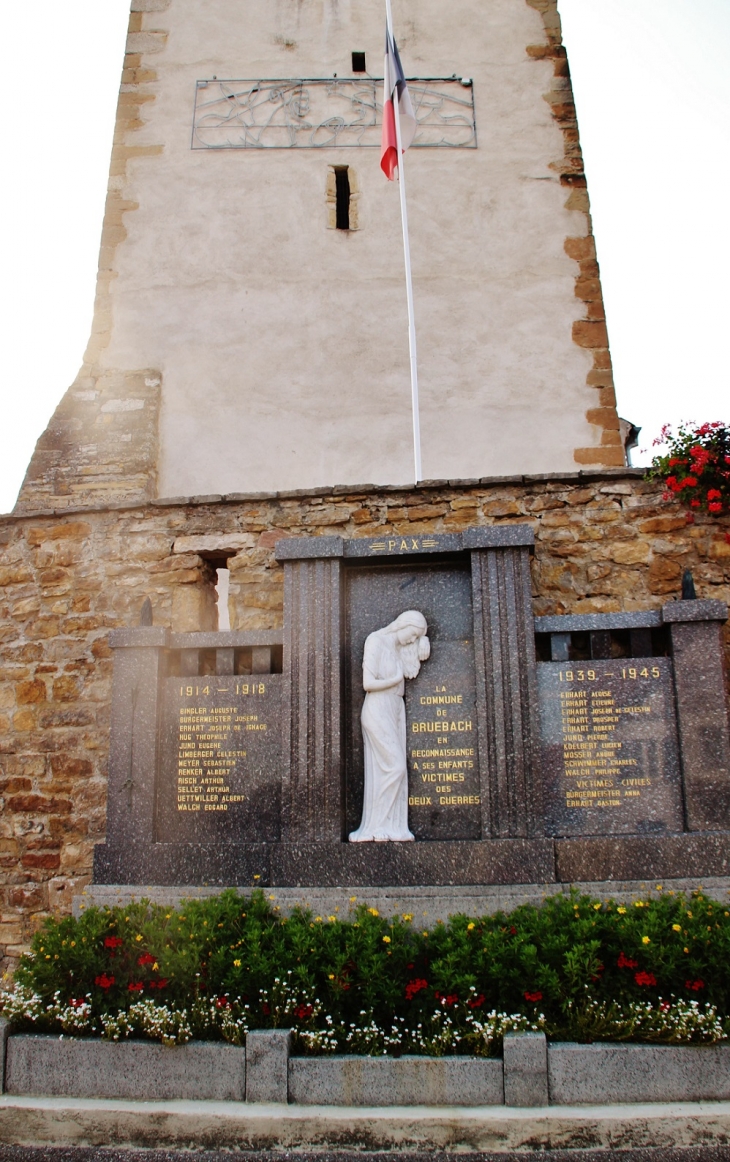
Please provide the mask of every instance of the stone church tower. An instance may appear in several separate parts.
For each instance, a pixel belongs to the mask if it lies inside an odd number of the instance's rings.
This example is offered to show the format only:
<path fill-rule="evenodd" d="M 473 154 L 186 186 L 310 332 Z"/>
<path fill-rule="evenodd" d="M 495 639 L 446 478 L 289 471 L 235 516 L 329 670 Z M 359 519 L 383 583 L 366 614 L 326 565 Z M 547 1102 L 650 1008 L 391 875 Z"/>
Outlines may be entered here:
<path fill-rule="evenodd" d="M 93 330 L 82 369 L 37 445 L 15 511 L 193 496 L 293 490 L 339 485 L 413 483 L 406 310 L 397 186 L 386 181 L 378 166 L 384 8 L 381 0 L 244 0 L 133 0 L 103 229 Z M 624 465 L 578 130 L 555 0 L 397 0 L 394 23 L 403 59 L 418 107 L 419 135 L 407 158 L 425 478 L 454 480 Z"/>

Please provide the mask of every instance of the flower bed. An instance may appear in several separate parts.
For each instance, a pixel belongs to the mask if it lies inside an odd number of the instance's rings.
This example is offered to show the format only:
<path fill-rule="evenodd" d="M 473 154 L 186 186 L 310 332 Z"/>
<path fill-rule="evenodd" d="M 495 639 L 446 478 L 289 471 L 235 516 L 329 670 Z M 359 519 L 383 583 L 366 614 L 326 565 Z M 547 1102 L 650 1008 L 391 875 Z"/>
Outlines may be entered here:
<path fill-rule="evenodd" d="M 648 479 L 662 479 L 665 483 L 664 501 L 678 500 L 688 507 L 688 520 L 692 521 L 694 511 L 704 511 L 715 517 L 730 512 L 730 428 L 719 421 L 695 426 L 681 424 L 675 434 L 669 425 L 665 425 L 655 444 L 668 446 L 666 454 L 655 456 L 648 474 Z"/>
<path fill-rule="evenodd" d="M 554 1041 L 624 1040 L 675 1043 L 715 1043 L 728 1038 L 730 1019 L 730 910 L 697 892 L 690 899 L 670 892 L 628 905 L 563 895 L 547 898 L 539 909 L 527 904 L 510 913 L 471 918 L 461 914 L 424 932 L 409 914 L 390 919 L 353 899 L 348 917 L 315 915 L 302 909 L 285 918 L 257 890 L 249 898 L 228 890 L 217 897 L 191 901 L 177 911 L 143 902 L 115 908 L 89 908 L 80 917 L 46 921 L 17 972 L 15 982 L 0 993 L 0 1008 L 14 1031 L 62 1032 L 118 1040 L 137 1036 L 176 1045 L 195 1038 L 243 1044 L 249 1028 L 294 1028 L 296 1053 L 402 1054 L 495 1056 L 507 1031 L 542 1030 Z"/>

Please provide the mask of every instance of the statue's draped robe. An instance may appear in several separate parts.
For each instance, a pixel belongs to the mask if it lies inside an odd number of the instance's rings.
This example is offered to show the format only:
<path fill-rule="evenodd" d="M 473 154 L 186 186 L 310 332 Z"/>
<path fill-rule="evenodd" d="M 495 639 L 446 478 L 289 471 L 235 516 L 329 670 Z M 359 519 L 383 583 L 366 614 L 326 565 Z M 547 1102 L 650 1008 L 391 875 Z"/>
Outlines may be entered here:
<path fill-rule="evenodd" d="M 385 690 L 366 692 L 361 718 L 364 747 L 364 799 L 362 820 L 359 829 L 350 835 L 351 841 L 413 840 L 414 836 L 408 829 L 408 786 L 403 671 L 396 647 L 394 635 L 378 631 L 367 637 L 363 658 L 363 673 L 366 686 L 369 676 L 377 680 L 400 677 L 399 683 Z"/>

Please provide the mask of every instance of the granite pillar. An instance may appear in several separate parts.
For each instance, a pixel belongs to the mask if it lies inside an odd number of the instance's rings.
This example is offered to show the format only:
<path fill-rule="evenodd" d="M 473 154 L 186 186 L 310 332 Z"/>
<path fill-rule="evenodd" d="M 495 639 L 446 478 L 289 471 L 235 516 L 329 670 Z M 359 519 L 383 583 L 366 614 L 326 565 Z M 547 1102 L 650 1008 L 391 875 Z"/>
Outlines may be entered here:
<path fill-rule="evenodd" d="M 723 662 L 722 625 L 727 619 L 727 605 L 718 600 L 689 600 L 668 603 L 662 610 L 662 616 L 670 631 L 687 831 L 718 831 L 730 828 L 730 734 Z"/>
<path fill-rule="evenodd" d="M 524 526 L 467 530 L 463 534 L 464 547 L 472 550 L 473 615 L 482 792 L 482 838 L 531 838 L 543 835 L 541 786 L 535 758 L 537 751 L 534 736 L 537 721 L 536 668 L 529 560 L 530 548 L 535 539 L 531 529 Z"/>
<path fill-rule="evenodd" d="M 161 680 L 163 676 L 164 652 L 169 643 L 169 630 L 164 627 L 138 627 L 112 631 L 109 638 L 114 655 L 107 813 L 107 838 L 113 840 L 111 846 L 121 851 L 154 844 L 155 798 L 157 753 L 161 714 Z M 95 863 L 112 853 L 97 846 Z"/>
<path fill-rule="evenodd" d="M 285 581 L 284 672 L 282 735 L 282 840 L 292 843 L 320 841 L 338 842 L 343 839 L 343 771 L 341 737 L 343 667 L 342 663 L 341 562 L 344 547 L 340 537 L 320 537 L 279 542 L 276 557 L 284 561 Z"/>

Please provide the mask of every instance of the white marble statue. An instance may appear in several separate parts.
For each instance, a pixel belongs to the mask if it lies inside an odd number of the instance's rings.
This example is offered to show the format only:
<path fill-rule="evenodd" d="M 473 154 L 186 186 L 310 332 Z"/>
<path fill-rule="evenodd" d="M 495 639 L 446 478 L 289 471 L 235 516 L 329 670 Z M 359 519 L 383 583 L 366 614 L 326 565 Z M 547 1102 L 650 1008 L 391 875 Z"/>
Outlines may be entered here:
<path fill-rule="evenodd" d="M 349 835 L 350 842 L 412 841 L 414 837 L 408 827 L 408 789 L 404 679 L 417 677 L 421 663 L 428 659 L 430 651 L 426 620 L 420 612 L 412 610 L 403 613 L 389 625 L 370 634 L 365 643 L 363 658 L 363 686 L 366 692 L 361 718 L 364 746 L 364 804 L 360 827 Z"/>

